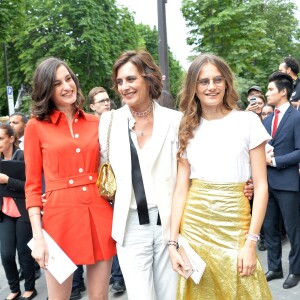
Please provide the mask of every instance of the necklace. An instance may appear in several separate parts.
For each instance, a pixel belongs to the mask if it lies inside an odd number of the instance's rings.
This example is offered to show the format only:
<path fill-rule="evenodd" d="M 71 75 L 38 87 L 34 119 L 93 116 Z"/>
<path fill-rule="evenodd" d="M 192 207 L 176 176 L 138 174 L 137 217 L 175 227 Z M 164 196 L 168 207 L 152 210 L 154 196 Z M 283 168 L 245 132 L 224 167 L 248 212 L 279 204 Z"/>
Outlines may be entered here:
<path fill-rule="evenodd" d="M 147 117 L 153 109 L 153 104 L 152 101 L 150 105 L 145 111 L 141 112 L 138 112 L 131 110 L 132 115 L 135 116 L 144 118 L 144 122 L 145 121 L 148 119 Z M 145 128 L 147 124 L 144 124 L 143 128 L 140 130 L 139 131 L 135 130 L 135 131 L 137 135 L 137 136 L 144 137 L 145 135 Z"/>
<path fill-rule="evenodd" d="M 138 112 L 131 110 L 131 112 L 134 116 L 141 117 L 146 117 L 152 110 L 152 102 L 149 107 L 144 111 L 142 112 Z"/>

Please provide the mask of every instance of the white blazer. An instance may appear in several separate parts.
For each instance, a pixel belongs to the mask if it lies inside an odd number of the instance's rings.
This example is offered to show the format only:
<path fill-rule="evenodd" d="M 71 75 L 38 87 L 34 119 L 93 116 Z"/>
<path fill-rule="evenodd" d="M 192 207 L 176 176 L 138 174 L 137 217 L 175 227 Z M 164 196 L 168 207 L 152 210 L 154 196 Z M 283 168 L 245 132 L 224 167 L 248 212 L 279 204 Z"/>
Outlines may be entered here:
<path fill-rule="evenodd" d="M 171 203 L 176 181 L 177 167 L 177 162 L 176 155 L 178 148 L 178 130 L 182 114 L 183 113 L 160 106 L 158 103 L 154 102 L 154 125 L 151 139 L 155 149 L 152 154 L 152 158 L 149 164 L 153 181 L 154 191 L 161 220 L 163 239 L 166 244 L 169 239 L 170 231 L 170 223 Z M 127 105 L 114 111 L 110 140 L 110 161 L 116 178 L 117 188 L 115 199 L 113 219 L 112 234 L 113 239 L 122 246 L 123 243 L 126 225 L 133 190 L 132 183 L 130 146 L 128 132 L 128 118 L 132 117 L 129 109 Z M 99 125 L 99 138 L 101 150 L 101 163 L 106 162 L 106 144 L 108 127 L 112 111 L 102 113 Z"/>

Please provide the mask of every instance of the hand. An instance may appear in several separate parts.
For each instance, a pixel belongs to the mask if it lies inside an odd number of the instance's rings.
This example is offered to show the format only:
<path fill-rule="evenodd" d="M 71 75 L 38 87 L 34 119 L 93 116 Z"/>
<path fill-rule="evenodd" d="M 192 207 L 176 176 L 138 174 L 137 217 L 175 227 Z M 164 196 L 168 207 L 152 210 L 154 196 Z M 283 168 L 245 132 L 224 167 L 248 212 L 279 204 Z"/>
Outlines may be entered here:
<path fill-rule="evenodd" d="M 266 161 L 267 165 L 271 166 L 273 165 L 272 158 L 274 157 L 274 153 L 271 149 L 270 151 L 266 152 Z"/>
<path fill-rule="evenodd" d="M 238 270 L 241 276 L 247 276 L 251 275 L 255 272 L 257 265 L 256 250 L 255 252 L 256 246 L 256 242 L 250 240 L 246 240 L 245 244 L 241 250 L 238 256 Z"/>
<path fill-rule="evenodd" d="M 255 111 L 258 107 L 259 106 L 255 103 L 257 102 L 250 102 L 250 103 L 245 110 L 246 111 L 250 111 L 255 112 Z"/>
<path fill-rule="evenodd" d="M 169 246 L 169 254 L 172 266 L 174 271 L 178 273 L 180 275 L 184 277 L 183 269 L 184 270 L 189 270 L 190 267 L 185 265 L 185 264 L 179 253 L 177 251 L 175 247 L 173 246 Z"/>
<path fill-rule="evenodd" d="M 48 251 L 48 247 L 45 240 L 43 236 L 41 236 L 34 239 L 34 241 L 35 241 L 33 250 L 31 254 L 32 254 L 32 256 L 35 260 L 40 266 L 42 268 L 47 270 L 49 253 Z"/>
<path fill-rule="evenodd" d="M 7 184 L 9 178 L 6 174 L 0 173 L 0 184 Z"/>
<path fill-rule="evenodd" d="M 250 200 L 252 200 L 253 196 L 253 192 L 254 188 L 252 179 L 250 178 L 249 178 L 244 187 L 244 193 L 246 197 Z"/>
<path fill-rule="evenodd" d="M 45 193 L 41 195 L 41 199 L 43 206 L 45 205 L 47 201 L 46 198 L 46 194 Z"/>

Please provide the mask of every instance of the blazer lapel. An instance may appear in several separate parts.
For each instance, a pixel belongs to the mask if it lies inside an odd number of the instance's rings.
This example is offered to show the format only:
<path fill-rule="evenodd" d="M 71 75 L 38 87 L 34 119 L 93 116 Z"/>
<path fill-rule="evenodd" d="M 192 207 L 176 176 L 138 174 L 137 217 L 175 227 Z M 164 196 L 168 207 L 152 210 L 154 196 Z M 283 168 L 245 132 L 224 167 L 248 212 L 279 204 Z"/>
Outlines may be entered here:
<path fill-rule="evenodd" d="M 272 121 L 274 116 L 274 112 L 266 119 L 265 123 L 265 127 L 268 133 L 271 135 L 271 129 Z"/>
<path fill-rule="evenodd" d="M 128 118 L 127 107 L 123 107 L 115 111 L 115 114 L 112 126 L 112 134 L 115 138 L 111 139 L 112 145 L 110 149 L 111 154 L 114 158 L 114 161 L 118 163 L 113 167 L 116 168 L 122 172 L 127 172 L 126 176 L 131 175 L 131 159 L 125 159 L 123 157 L 130 158 L 130 148 L 128 134 Z M 120 150 L 120 145 L 124 145 Z"/>
<path fill-rule="evenodd" d="M 294 108 L 293 108 L 290 106 L 285 113 L 280 122 L 275 135 L 274 138 L 279 134 L 282 128 L 283 128 L 286 121 L 289 117 L 291 112 Z"/>
<path fill-rule="evenodd" d="M 169 117 L 165 110 L 163 110 L 155 101 L 154 104 L 154 123 L 152 135 L 152 142 L 151 140 L 153 150 L 150 165 L 153 166 L 164 144 L 164 140 L 166 139 L 169 129 L 170 126 Z"/>

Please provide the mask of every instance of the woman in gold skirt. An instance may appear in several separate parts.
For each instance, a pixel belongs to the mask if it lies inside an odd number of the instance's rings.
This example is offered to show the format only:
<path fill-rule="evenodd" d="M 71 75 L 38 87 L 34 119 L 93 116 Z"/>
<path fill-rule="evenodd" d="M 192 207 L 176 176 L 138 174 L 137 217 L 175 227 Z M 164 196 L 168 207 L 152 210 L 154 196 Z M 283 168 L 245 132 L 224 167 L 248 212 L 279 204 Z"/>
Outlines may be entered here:
<path fill-rule="evenodd" d="M 256 255 L 256 245 L 266 209 L 268 193 L 265 154 L 265 144 L 270 138 L 257 116 L 251 112 L 242 112 L 237 109 L 238 96 L 234 86 L 233 74 L 226 62 L 213 54 L 202 54 L 195 59 L 189 68 L 180 104 L 180 108 L 184 114 L 179 130 L 178 170 L 176 187 L 173 197 L 171 220 L 171 232 L 169 244 L 169 251 L 173 269 L 180 275 L 176 299 L 232 300 L 243 299 L 267 300 L 272 298 L 262 269 Z M 179 232 L 207 264 L 199 285 L 190 278 L 186 280 L 183 276 L 183 271 L 188 268 L 177 251 Z M 253 207 L 251 216 L 249 201 L 243 194 L 243 186 L 251 175 L 255 191 Z"/>

